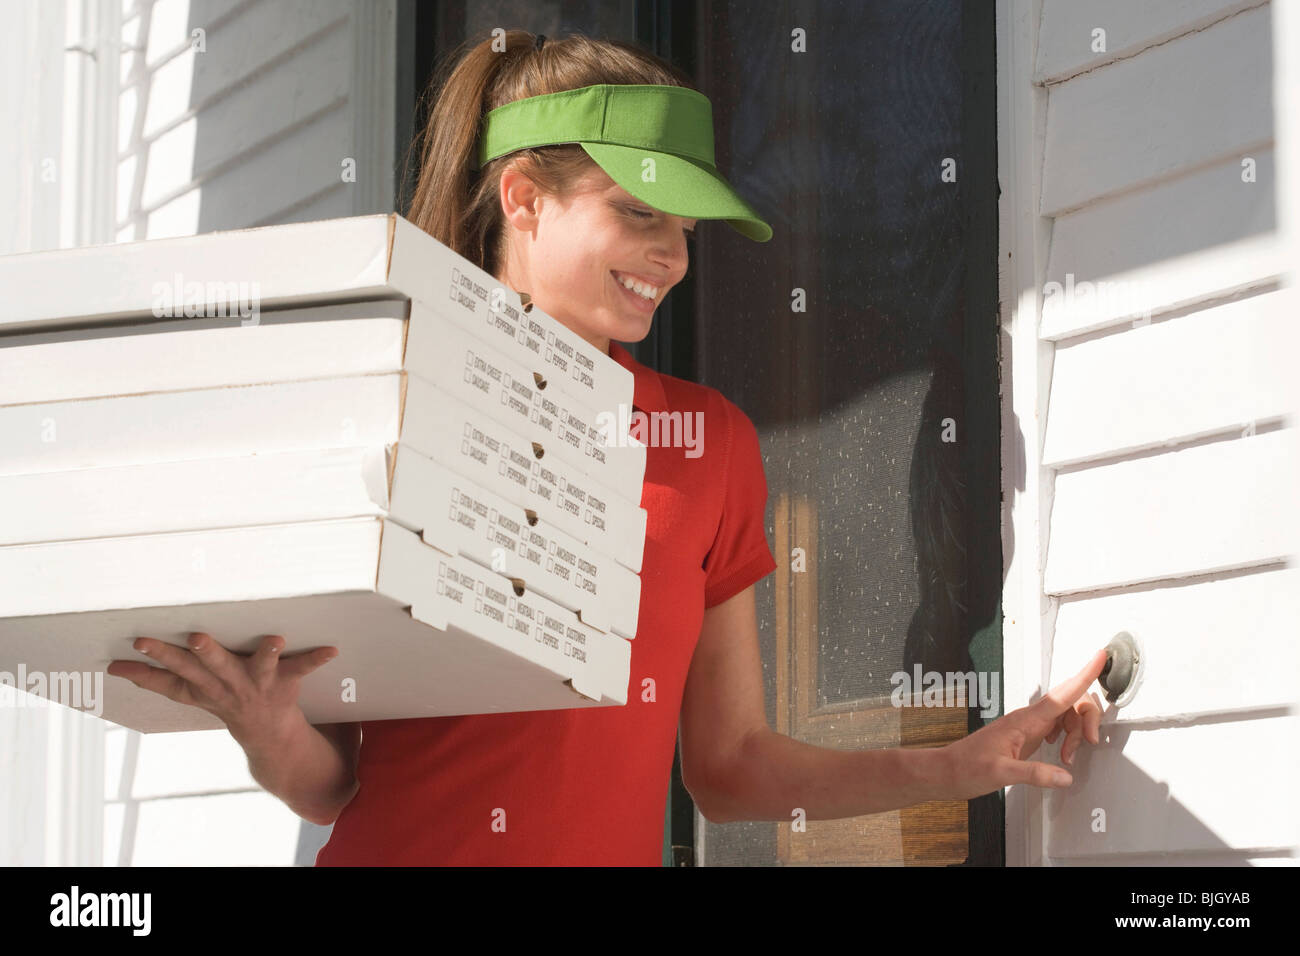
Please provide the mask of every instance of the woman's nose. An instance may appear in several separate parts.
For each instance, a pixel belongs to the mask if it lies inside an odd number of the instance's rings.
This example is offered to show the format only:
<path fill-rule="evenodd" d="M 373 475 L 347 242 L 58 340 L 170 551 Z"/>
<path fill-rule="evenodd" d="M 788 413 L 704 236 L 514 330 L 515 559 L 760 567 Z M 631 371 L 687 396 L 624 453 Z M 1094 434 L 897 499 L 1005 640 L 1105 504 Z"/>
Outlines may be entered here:
<path fill-rule="evenodd" d="M 665 265 L 670 269 L 684 271 L 688 263 L 689 257 L 689 248 L 686 236 L 680 223 L 675 223 L 668 228 L 668 237 L 662 247 L 661 255 Z"/>

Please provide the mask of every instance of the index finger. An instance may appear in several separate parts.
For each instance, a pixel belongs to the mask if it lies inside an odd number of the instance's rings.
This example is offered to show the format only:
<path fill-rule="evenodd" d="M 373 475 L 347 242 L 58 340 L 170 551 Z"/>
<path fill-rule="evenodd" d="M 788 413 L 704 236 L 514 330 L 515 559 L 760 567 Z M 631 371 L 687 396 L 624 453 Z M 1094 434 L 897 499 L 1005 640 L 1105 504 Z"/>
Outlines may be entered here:
<path fill-rule="evenodd" d="M 1105 666 L 1108 651 L 1104 648 L 1096 652 L 1084 668 L 1072 677 L 1059 684 L 1033 706 L 1041 716 L 1053 718 L 1069 709 L 1074 705 L 1093 682 L 1097 680 Z"/>
<path fill-rule="evenodd" d="M 336 658 L 339 652 L 336 646 L 327 646 L 310 651 L 306 651 L 283 658 L 280 662 L 279 672 L 282 677 L 293 679 L 301 678 Z"/>

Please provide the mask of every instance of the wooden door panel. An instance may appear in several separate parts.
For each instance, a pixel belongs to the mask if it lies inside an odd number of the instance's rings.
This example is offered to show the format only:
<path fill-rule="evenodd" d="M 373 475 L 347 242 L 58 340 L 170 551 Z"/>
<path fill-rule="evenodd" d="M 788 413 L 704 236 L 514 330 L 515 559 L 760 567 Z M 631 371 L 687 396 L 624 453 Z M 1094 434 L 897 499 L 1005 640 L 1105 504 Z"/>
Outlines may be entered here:
<path fill-rule="evenodd" d="M 941 746 L 966 735 L 967 703 L 961 686 L 952 693 L 952 707 L 896 706 L 888 697 L 822 704 L 816 687 L 818 638 L 817 529 L 815 498 L 786 492 L 775 498 L 776 553 L 779 557 L 775 584 L 776 596 L 778 732 L 813 745 L 841 749 Z M 843 819 L 804 821 L 805 832 L 793 830 L 792 824 L 778 823 L 777 850 L 780 863 L 810 865 L 949 865 L 967 859 L 967 801 L 935 801 L 900 810 Z M 801 571 L 790 557 L 795 548 L 803 548 L 806 558 Z"/>

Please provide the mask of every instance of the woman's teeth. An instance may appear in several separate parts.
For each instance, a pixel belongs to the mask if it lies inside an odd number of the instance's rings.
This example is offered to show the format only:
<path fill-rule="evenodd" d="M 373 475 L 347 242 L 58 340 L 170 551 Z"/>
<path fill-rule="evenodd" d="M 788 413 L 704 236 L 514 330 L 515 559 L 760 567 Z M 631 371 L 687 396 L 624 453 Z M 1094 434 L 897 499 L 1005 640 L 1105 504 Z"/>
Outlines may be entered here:
<path fill-rule="evenodd" d="M 659 291 L 657 287 L 649 286 L 630 278 L 616 274 L 615 279 L 627 288 L 648 299 L 654 299 Z"/>

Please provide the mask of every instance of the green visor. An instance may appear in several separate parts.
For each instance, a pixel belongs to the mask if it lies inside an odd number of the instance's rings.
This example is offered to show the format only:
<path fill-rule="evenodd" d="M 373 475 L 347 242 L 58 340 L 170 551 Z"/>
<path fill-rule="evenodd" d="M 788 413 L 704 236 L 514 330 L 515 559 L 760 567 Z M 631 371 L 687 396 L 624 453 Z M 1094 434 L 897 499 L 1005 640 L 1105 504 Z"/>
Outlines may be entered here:
<path fill-rule="evenodd" d="M 746 237 L 762 242 L 770 240 L 772 229 L 720 174 L 715 166 L 711 102 L 698 91 L 671 85 L 629 84 L 602 84 L 521 99 L 491 110 L 484 116 L 477 157 L 478 166 L 519 149 L 575 142 L 626 192 L 661 212 L 698 220 L 722 219 Z"/>

